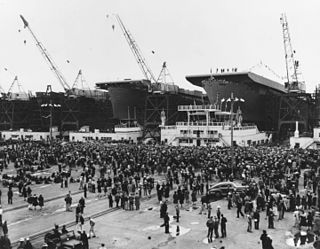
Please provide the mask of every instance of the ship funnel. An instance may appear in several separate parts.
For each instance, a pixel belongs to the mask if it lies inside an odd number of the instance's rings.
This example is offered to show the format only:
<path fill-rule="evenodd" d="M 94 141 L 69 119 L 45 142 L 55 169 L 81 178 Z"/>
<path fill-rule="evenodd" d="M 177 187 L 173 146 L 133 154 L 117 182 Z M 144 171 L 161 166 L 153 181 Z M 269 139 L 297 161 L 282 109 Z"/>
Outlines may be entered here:
<path fill-rule="evenodd" d="M 22 20 L 24 24 L 24 28 L 28 27 L 28 23 L 25 18 L 21 15 L 20 16 L 20 17 Z"/>

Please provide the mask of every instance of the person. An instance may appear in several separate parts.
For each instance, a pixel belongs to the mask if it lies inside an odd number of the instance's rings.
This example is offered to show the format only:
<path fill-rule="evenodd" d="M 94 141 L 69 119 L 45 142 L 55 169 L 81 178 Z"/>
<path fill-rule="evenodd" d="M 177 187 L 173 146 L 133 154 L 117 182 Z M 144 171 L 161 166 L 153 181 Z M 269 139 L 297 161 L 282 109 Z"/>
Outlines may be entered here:
<path fill-rule="evenodd" d="M 215 238 L 219 238 L 219 231 L 218 233 L 219 225 L 219 220 L 215 215 L 214 220 L 214 228 Z"/>
<path fill-rule="evenodd" d="M 232 207 L 232 194 L 233 193 L 229 192 L 227 197 L 228 203 L 228 209 L 230 210 Z"/>
<path fill-rule="evenodd" d="M 160 211 L 160 219 L 161 217 L 162 219 L 167 211 L 167 207 L 168 209 L 167 205 L 166 200 L 165 202 L 161 204 Z"/>
<path fill-rule="evenodd" d="M 206 225 L 208 229 L 208 235 L 207 233 L 208 243 L 210 243 L 212 242 L 212 237 L 213 235 L 214 223 L 212 215 L 207 222 Z"/>
<path fill-rule="evenodd" d="M 120 197 L 119 193 L 116 193 L 115 197 L 116 207 L 119 208 Z"/>
<path fill-rule="evenodd" d="M 139 210 L 140 208 L 140 197 L 138 193 L 136 193 L 135 196 L 135 202 L 136 210 Z"/>
<path fill-rule="evenodd" d="M 109 204 L 109 208 L 113 208 L 113 198 L 111 193 L 110 192 L 108 196 Z"/>
<path fill-rule="evenodd" d="M 134 210 L 134 197 L 132 193 L 130 194 L 128 200 L 129 198 L 129 210 L 132 211 Z"/>
<path fill-rule="evenodd" d="M 58 238 L 60 238 L 61 234 L 59 231 L 59 225 L 55 224 L 53 231 L 54 236 Z"/>
<path fill-rule="evenodd" d="M 75 223 L 76 221 L 76 225 L 79 221 L 81 211 L 81 207 L 79 202 L 78 204 L 75 211 L 76 219 Z"/>
<path fill-rule="evenodd" d="M 79 203 L 80 207 L 80 211 L 83 215 L 84 212 L 85 204 L 85 199 L 82 197 L 81 197 L 78 203 Z"/>
<path fill-rule="evenodd" d="M 34 194 L 33 199 L 33 204 L 32 202 L 33 208 L 33 210 L 36 210 L 36 208 L 38 205 L 38 198 L 36 194 Z"/>
<path fill-rule="evenodd" d="M 40 209 L 41 211 L 44 205 L 44 199 L 41 193 L 38 198 L 38 203 L 40 207 Z"/>
<path fill-rule="evenodd" d="M 33 249 L 33 247 L 31 243 L 29 238 L 26 238 L 26 242 L 24 248 L 25 249 Z"/>
<path fill-rule="evenodd" d="M 89 238 L 94 237 L 92 238 L 96 237 L 95 231 L 94 230 L 95 222 L 90 216 L 89 221 L 90 228 L 89 233 Z"/>
<path fill-rule="evenodd" d="M 12 248 L 10 239 L 9 239 L 7 235 L 3 235 L 5 236 L 1 236 L 0 239 L 0 248 L 5 249 L 10 249 Z"/>
<path fill-rule="evenodd" d="M 254 227 L 257 231 L 259 228 L 260 216 L 259 211 L 257 208 L 253 214 L 254 223 Z"/>
<path fill-rule="evenodd" d="M 263 234 L 260 237 L 261 242 L 262 240 L 262 249 L 273 249 L 272 243 L 272 239 L 270 238 L 266 232 L 266 230 L 263 230 Z"/>
<path fill-rule="evenodd" d="M 89 243 L 87 235 L 85 231 L 80 232 L 79 230 L 80 235 L 80 239 L 82 243 L 83 247 L 83 249 L 89 249 Z"/>
<path fill-rule="evenodd" d="M 217 206 L 217 209 L 216 214 L 219 221 L 220 221 L 221 215 L 221 213 L 220 206 Z"/>
<path fill-rule="evenodd" d="M 211 209 L 212 211 L 211 203 L 208 203 L 207 207 L 208 211 L 208 220 L 211 216 Z"/>
<path fill-rule="evenodd" d="M 83 216 L 81 212 L 79 215 L 79 223 L 80 221 L 79 227 L 82 232 L 83 229 L 84 221 L 85 221 Z"/>
<path fill-rule="evenodd" d="M 71 198 L 70 194 L 67 194 L 66 198 L 65 199 L 66 207 L 66 211 L 72 211 L 71 208 L 72 200 L 72 196 Z"/>
<path fill-rule="evenodd" d="M 87 198 L 87 185 L 85 182 L 83 188 L 84 198 Z"/>
<path fill-rule="evenodd" d="M 225 218 L 223 214 L 221 214 L 221 223 L 220 221 L 221 227 L 221 236 L 222 234 L 221 238 L 225 238 L 227 236 L 226 229 L 226 225 L 227 221 L 226 216 Z"/>
<path fill-rule="evenodd" d="M 179 222 L 180 214 L 180 209 L 178 203 L 176 206 L 176 221 Z"/>
<path fill-rule="evenodd" d="M 168 214 L 168 212 L 166 212 L 164 218 L 165 233 L 169 233 L 169 224 L 170 218 Z"/>
<path fill-rule="evenodd" d="M 241 208 L 242 210 L 242 202 L 240 198 L 237 200 L 237 218 L 239 218 L 239 214 L 241 214 L 242 217 L 244 217 L 244 213 L 243 215 Z"/>
<path fill-rule="evenodd" d="M 68 232 L 67 228 L 66 230 L 66 225 L 63 225 L 61 232 L 63 234 L 69 233 Z"/>
<path fill-rule="evenodd" d="M 11 187 L 9 187 L 9 189 L 7 193 L 8 197 L 8 204 L 12 204 L 13 192 Z"/>
<path fill-rule="evenodd" d="M 25 245 L 25 240 L 26 239 L 22 238 L 19 240 L 19 244 L 17 248 L 18 249 L 24 249 Z"/>
<path fill-rule="evenodd" d="M 273 211 L 270 211 L 268 217 L 268 228 L 270 229 L 274 229 L 274 215 Z"/>
<path fill-rule="evenodd" d="M 247 228 L 247 232 L 252 232 L 252 218 L 251 214 L 248 214 L 247 217 L 248 227 Z"/>
<path fill-rule="evenodd" d="M 0 206 L 1 204 L 1 200 L 2 192 L 0 188 L 0 190 Z"/>
<path fill-rule="evenodd" d="M 7 221 L 4 221 L 2 225 L 2 227 L 4 235 L 8 235 L 8 230 Z"/>
<path fill-rule="evenodd" d="M 3 211 L 2 205 L 0 205 L 0 225 L 2 225 L 2 221 Z"/>

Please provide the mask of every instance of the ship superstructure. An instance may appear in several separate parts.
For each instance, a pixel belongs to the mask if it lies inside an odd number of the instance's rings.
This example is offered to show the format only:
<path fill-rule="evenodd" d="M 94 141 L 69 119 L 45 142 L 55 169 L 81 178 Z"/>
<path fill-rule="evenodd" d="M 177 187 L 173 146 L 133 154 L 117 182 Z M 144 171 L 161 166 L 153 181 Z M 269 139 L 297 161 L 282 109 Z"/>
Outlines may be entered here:
<path fill-rule="evenodd" d="M 184 105 L 178 107 L 178 111 L 187 113 L 187 122 L 178 122 L 174 125 L 164 125 L 165 117 L 163 114 L 163 124 L 161 127 L 161 140 L 164 144 L 179 146 L 231 146 L 231 143 L 236 144 L 239 146 L 247 146 L 267 143 L 271 138 L 264 132 L 260 132 L 255 124 L 250 124 L 242 123 L 242 113 L 239 107 L 236 113 L 229 111 L 222 111 L 220 105 Z"/>

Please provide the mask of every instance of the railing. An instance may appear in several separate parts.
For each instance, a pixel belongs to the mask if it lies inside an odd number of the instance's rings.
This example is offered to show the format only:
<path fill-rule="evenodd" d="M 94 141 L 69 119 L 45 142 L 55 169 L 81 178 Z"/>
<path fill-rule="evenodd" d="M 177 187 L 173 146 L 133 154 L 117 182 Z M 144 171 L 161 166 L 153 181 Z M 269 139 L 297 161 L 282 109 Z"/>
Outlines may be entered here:
<path fill-rule="evenodd" d="M 179 126 L 223 126 L 227 124 L 223 122 L 208 122 L 208 123 L 204 121 L 200 121 L 198 122 L 177 122 L 176 125 Z"/>
<path fill-rule="evenodd" d="M 178 111 L 195 110 L 202 110 L 207 109 L 212 110 L 216 109 L 216 106 L 214 105 L 179 105 L 178 107 Z"/>
<path fill-rule="evenodd" d="M 164 130 L 171 129 L 176 129 L 176 126 L 172 125 L 170 126 L 161 126 L 161 129 L 166 129 Z"/>
<path fill-rule="evenodd" d="M 219 137 L 218 133 L 214 134 L 200 134 L 199 136 L 196 134 L 188 133 L 184 133 L 186 134 L 180 134 L 180 137 L 187 138 L 191 138 L 189 139 L 194 138 L 219 138 Z"/>

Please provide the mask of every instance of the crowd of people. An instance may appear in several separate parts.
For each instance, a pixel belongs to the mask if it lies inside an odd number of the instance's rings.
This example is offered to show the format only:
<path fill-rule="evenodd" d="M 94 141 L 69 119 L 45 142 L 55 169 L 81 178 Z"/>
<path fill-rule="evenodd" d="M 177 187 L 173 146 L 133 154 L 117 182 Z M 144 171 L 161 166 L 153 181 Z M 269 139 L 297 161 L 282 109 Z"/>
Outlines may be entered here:
<path fill-rule="evenodd" d="M 264 146 L 243 148 L 236 147 L 234 153 L 235 166 L 232 162 L 232 157 L 229 148 L 202 147 L 173 147 L 161 145 L 148 145 L 120 144 L 112 145 L 99 142 L 83 143 L 55 143 L 51 146 L 44 143 L 27 142 L 6 146 L 0 151 L 0 158 L 4 168 L 13 163 L 17 173 L 13 176 L 2 175 L 3 182 L 8 189 L 8 204 L 12 203 L 12 189 L 17 188 L 20 194 L 29 204 L 30 209 L 42 208 L 44 204 L 44 199 L 42 195 L 32 195 L 32 184 L 58 183 L 62 188 L 76 182 L 83 191 L 83 201 L 87 198 L 88 192 L 96 194 L 98 198 L 107 197 L 110 207 L 120 207 L 126 210 L 139 210 L 142 196 L 150 197 L 155 190 L 161 207 L 172 197 L 172 202 L 176 210 L 183 207 L 185 203 L 195 203 L 202 201 L 201 210 L 210 209 L 210 205 L 205 197 L 209 190 L 211 181 L 232 181 L 239 179 L 250 187 L 247 193 L 230 193 L 227 198 L 228 202 L 228 208 L 237 207 L 237 216 L 246 216 L 248 223 L 247 231 L 251 233 L 253 221 L 255 229 L 259 229 L 260 213 L 265 211 L 268 218 L 268 227 L 273 229 L 275 216 L 280 220 L 284 218 L 285 212 L 295 212 L 296 218 L 296 226 L 300 228 L 306 224 L 311 228 L 319 203 L 319 182 L 318 165 L 320 165 L 320 153 L 315 150 L 290 149 L 279 146 L 270 147 Z M 208 222 L 214 224 L 213 228 L 217 237 L 216 229 L 217 223 L 223 228 L 222 216 L 214 218 L 210 216 Z M 54 165 L 58 165 L 58 170 L 45 178 L 38 173 L 45 169 L 49 169 Z M 82 200 L 76 209 L 76 222 L 83 215 L 85 206 Z M 70 194 L 65 197 L 66 211 L 71 211 L 72 198 Z M 304 191 L 299 190 L 299 181 L 302 169 L 306 173 L 303 175 Z M 166 218 L 165 224 L 169 223 L 166 213 L 162 210 L 161 218 Z M 157 180 L 157 176 L 163 176 L 166 181 L 161 182 Z M 82 172 L 77 176 L 73 175 L 75 171 Z M 176 189 L 170 197 L 170 193 L 176 185 Z M 225 237 L 226 233 L 221 230 L 221 234 Z M 208 241 L 212 240 L 210 235 Z"/>

